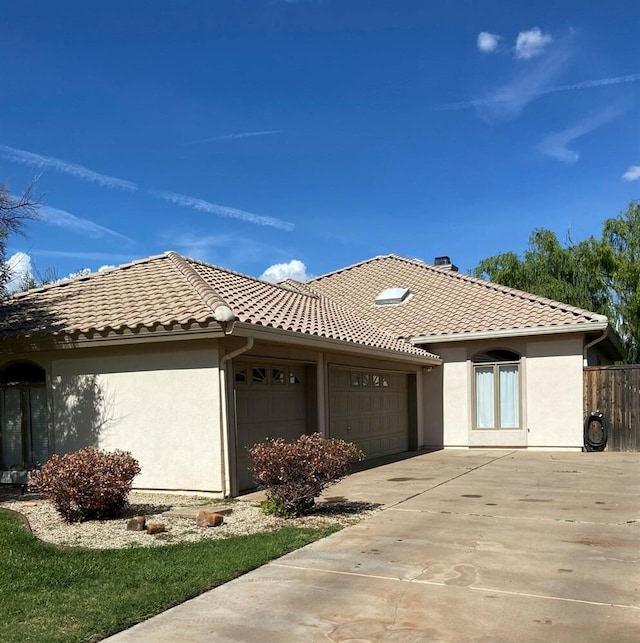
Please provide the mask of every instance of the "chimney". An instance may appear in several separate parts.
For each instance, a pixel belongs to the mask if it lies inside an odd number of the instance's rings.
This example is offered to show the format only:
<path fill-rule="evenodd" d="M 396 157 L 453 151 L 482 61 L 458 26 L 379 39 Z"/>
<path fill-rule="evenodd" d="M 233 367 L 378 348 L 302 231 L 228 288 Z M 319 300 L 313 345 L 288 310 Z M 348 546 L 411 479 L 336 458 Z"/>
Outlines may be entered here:
<path fill-rule="evenodd" d="M 439 256 L 435 258 L 434 265 L 442 269 L 449 270 L 456 272 L 458 271 L 458 267 L 452 263 L 448 256 Z"/>

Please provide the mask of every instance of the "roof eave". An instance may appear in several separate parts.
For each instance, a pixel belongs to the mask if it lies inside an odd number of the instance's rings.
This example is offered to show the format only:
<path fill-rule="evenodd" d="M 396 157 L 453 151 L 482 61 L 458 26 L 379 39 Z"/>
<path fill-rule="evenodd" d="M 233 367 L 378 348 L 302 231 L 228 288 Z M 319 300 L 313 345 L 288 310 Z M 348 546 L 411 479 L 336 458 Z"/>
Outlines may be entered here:
<path fill-rule="evenodd" d="M 422 365 L 440 365 L 444 361 L 436 356 L 423 356 L 351 342 L 344 340 L 335 339 L 282 329 L 248 323 L 236 322 L 233 334 L 237 336 L 248 336 L 286 343 L 326 350 L 333 350 L 337 352 L 344 352 L 383 359 L 406 362 Z"/>
<path fill-rule="evenodd" d="M 145 327 L 136 330 L 128 329 L 121 331 L 110 330 L 103 333 L 96 331 L 90 334 L 78 333 L 37 334 L 18 337 L 8 337 L 0 339 L 0 354 L 10 354 L 18 352 L 28 352 L 46 349 L 51 350 L 78 348 L 89 348 L 99 346 L 110 346 L 167 342 L 201 339 L 214 339 L 221 338 L 228 334 L 222 324 L 216 323 L 216 327 L 189 328 L 154 330 Z"/>
<path fill-rule="evenodd" d="M 558 325 L 542 326 L 526 328 L 515 328 L 484 331 L 476 331 L 461 333 L 450 333 L 426 336 L 418 336 L 410 338 L 409 342 L 414 345 L 444 343 L 477 340 L 511 338 L 516 337 L 549 335 L 603 330 L 609 327 L 608 321 L 598 321 Z"/>

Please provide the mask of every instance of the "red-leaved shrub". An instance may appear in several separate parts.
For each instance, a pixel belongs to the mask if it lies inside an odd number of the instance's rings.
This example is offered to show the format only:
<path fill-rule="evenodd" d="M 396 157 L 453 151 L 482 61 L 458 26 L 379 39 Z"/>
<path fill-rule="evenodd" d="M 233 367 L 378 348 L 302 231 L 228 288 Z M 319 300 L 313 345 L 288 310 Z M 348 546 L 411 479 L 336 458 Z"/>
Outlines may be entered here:
<path fill-rule="evenodd" d="M 337 439 L 323 439 L 319 432 L 309 435 L 303 435 L 298 439 L 288 443 L 282 438 L 269 438 L 265 442 L 255 445 L 248 451 L 255 464 L 250 470 L 257 481 L 266 488 L 267 500 L 263 507 L 268 512 L 287 517 L 293 517 L 309 513 L 316 499 L 326 487 L 338 481 L 348 473 L 352 463 L 363 459 L 364 454 L 352 443 Z"/>
<path fill-rule="evenodd" d="M 31 473 L 29 487 L 43 494 L 55 507 L 67 523 L 95 519 L 102 520 L 121 516 L 128 503 L 128 495 L 131 489 L 133 478 L 141 472 L 138 461 L 128 452 L 121 451 L 107 452 L 88 447 L 62 456 L 53 455 L 42 468 Z"/>

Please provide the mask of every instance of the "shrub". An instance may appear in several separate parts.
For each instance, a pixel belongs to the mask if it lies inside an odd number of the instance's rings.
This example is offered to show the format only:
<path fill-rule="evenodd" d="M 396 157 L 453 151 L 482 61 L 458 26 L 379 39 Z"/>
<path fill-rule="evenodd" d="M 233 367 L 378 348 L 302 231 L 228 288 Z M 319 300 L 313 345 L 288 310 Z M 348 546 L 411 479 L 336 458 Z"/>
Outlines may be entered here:
<path fill-rule="evenodd" d="M 29 483 L 30 487 L 42 493 L 55 507 L 67 523 L 94 519 L 102 520 L 121 516 L 128 503 L 128 495 L 131 489 L 133 479 L 140 471 L 139 462 L 128 452 L 121 451 L 105 452 L 91 447 L 87 447 L 62 456 L 53 455 L 40 470 L 32 472 Z"/>
<path fill-rule="evenodd" d="M 348 473 L 352 463 L 363 459 L 364 454 L 352 443 L 336 439 L 324 440 L 319 433 L 304 435 L 289 443 L 282 438 L 269 438 L 265 442 L 255 445 L 248 451 L 255 464 L 251 470 L 257 481 L 265 487 L 268 500 L 262 505 L 265 512 L 287 517 L 294 517 L 309 513 L 314 505 L 316 499 L 326 487 L 338 481 Z"/>

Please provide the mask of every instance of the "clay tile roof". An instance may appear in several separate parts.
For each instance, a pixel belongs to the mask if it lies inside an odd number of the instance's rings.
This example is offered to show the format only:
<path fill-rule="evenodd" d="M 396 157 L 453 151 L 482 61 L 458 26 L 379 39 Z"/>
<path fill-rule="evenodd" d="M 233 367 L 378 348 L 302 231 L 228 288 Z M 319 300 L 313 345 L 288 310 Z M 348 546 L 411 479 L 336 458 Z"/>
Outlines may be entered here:
<path fill-rule="evenodd" d="M 0 327 L 2 336 L 67 335 L 119 332 L 125 330 L 154 329 L 161 326 L 168 329 L 177 326 L 188 327 L 193 324 L 205 324 L 215 318 L 211 305 L 217 302 L 214 294 L 207 300 L 202 290 L 190 282 L 170 255 L 160 255 L 89 275 L 67 280 L 15 295 L 0 302 Z"/>
<path fill-rule="evenodd" d="M 234 318 L 240 322 L 353 343 L 421 357 L 434 358 L 432 354 L 411 345 L 359 316 L 352 310 L 323 296 L 311 292 L 304 284 L 295 289 L 262 281 L 169 252 L 104 271 L 72 279 L 15 295 L 0 301 L 0 335 L 5 338 L 56 335 L 103 335 L 128 331 L 202 327 L 216 321 L 227 321 Z"/>
<path fill-rule="evenodd" d="M 566 325 L 584 324 L 586 329 L 590 323 L 605 321 L 604 317 L 594 313 L 439 267 L 432 266 L 416 259 L 410 259 L 391 254 L 370 259 L 307 281 L 312 290 L 338 301 L 354 310 L 358 315 L 403 338 L 434 336 L 466 333 L 520 329 L 526 334 L 527 330 L 538 327 L 557 326 L 560 333 Z M 374 300 L 381 291 L 391 287 L 409 288 L 411 294 L 403 304 L 376 307 Z"/>
<path fill-rule="evenodd" d="M 414 347 L 359 316 L 352 310 L 329 298 L 310 292 L 304 284 L 299 284 L 293 289 L 289 283 L 283 285 L 270 283 L 201 262 L 188 260 L 198 272 L 224 299 L 234 312 L 238 321 L 253 324 L 391 350 L 398 352 L 433 358 L 437 357 L 421 349 L 416 352 Z"/>

